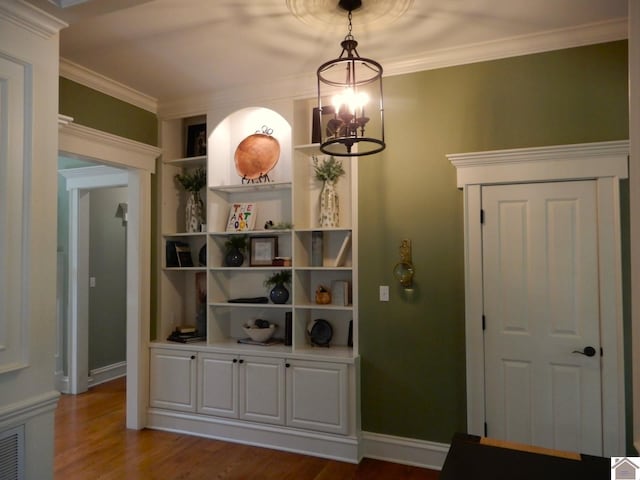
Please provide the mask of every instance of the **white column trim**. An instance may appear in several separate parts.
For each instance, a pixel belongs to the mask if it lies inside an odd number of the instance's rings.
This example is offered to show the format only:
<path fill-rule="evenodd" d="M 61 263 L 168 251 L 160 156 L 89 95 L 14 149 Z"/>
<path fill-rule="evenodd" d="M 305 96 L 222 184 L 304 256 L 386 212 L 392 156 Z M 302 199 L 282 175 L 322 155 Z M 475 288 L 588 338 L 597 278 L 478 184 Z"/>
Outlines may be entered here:
<path fill-rule="evenodd" d="M 148 347 L 150 327 L 150 306 L 151 244 L 150 224 L 151 218 L 151 172 L 143 170 L 129 170 L 127 251 L 135 252 L 135 256 L 127 254 L 127 343 L 126 347 L 127 369 L 127 391 L 126 422 L 128 428 L 140 429 L 146 426 L 146 411 L 148 404 L 149 380 L 149 354 Z"/>
<path fill-rule="evenodd" d="M 632 357 L 632 364 L 636 366 L 640 365 L 640 3 L 636 0 L 628 0 L 629 39 L 628 45 L 629 51 L 629 123 L 630 145 L 630 178 L 629 182 L 630 200 L 630 234 L 631 282 L 630 301 L 631 305 Z M 636 449 L 640 451 L 640 374 L 633 375 L 633 418 L 634 426 L 633 439 Z"/>

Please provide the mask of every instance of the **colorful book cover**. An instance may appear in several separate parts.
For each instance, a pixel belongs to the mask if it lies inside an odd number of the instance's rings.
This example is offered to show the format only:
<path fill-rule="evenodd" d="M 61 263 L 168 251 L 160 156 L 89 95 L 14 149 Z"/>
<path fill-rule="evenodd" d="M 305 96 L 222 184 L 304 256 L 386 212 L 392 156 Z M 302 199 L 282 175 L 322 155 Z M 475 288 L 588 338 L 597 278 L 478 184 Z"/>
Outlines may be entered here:
<path fill-rule="evenodd" d="M 228 219 L 226 231 L 249 231 L 254 229 L 256 218 L 256 209 L 257 207 L 255 203 L 233 203 L 230 207 L 230 211 Z"/>

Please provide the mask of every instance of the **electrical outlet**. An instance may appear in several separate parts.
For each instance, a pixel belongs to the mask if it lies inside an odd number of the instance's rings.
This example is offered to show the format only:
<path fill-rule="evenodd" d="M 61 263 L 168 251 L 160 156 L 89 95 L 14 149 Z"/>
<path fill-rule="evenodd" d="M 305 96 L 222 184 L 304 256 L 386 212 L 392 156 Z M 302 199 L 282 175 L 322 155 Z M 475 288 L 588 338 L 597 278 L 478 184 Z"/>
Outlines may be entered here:
<path fill-rule="evenodd" d="M 379 285 L 379 300 L 382 302 L 388 302 L 389 300 L 389 287 L 385 285 L 381 285 L 380 287 Z"/>
<path fill-rule="evenodd" d="M 96 287 L 96 277 L 90 277 L 89 280 L 89 285 L 91 288 Z"/>

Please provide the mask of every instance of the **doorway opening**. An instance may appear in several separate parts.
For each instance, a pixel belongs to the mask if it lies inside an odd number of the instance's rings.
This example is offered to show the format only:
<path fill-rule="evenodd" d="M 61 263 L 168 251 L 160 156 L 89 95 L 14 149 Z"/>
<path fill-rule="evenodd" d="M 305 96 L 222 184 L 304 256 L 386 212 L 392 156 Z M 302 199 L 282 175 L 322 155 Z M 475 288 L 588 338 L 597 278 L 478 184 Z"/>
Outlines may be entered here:
<path fill-rule="evenodd" d="M 151 176 L 155 171 L 156 159 L 161 155 L 161 149 L 73 123 L 70 117 L 59 116 L 59 154 L 73 158 L 89 159 L 110 166 L 126 170 L 127 186 L 126 289 L 127 304 L 126 309 L 126 385 L 127 389 L 126 404 L 126 416 L 127 428 L 140 429 L 144 427 L 146 422 L 146 407 L 148 403 L 148 346 L 150 327 L 151 230 Z"/>
<path fill-rule="evenodd" d="M 75 394 L 84 392 L 91 386 L 126 375 L 126 254 L 127 190 L 128 178 L 125 170 L 60 156 L 59 161 L 58 225 L 58 349 L 59 354 L 56 360 L 56 385 L 61 392 Z"/>

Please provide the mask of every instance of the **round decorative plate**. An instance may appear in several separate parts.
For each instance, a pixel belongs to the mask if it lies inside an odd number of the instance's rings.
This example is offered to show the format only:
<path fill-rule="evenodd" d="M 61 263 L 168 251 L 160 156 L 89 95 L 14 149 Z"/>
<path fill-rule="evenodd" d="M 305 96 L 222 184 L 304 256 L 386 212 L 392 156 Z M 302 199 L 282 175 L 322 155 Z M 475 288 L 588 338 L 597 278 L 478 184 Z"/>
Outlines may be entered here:
<path fill-rule="evenodd" d="M 308 326 L 308 331 L 310 338 L 312 344 L 318 346 L 329 346 L 330 340 L 331 342 L 333 332 L 331 324 L 327 321 L 323 319 L 317 319 L 310 322 Z"/>
<path fill-rule="evenodd" d="M 266 133 L 257 133 L 250 135 L 240 142 L 236 149 L 234 158 L 237 173 L 245 180 L 254 180 L 263 181 L 268 178 L 267 173 L 273 169 L 279 160 L 280 152 L 280 145 L 277 139 Z"/>

